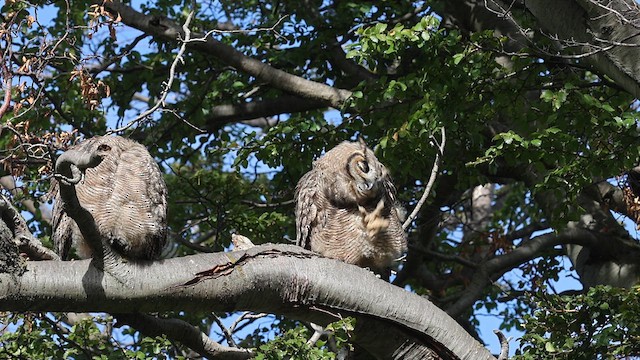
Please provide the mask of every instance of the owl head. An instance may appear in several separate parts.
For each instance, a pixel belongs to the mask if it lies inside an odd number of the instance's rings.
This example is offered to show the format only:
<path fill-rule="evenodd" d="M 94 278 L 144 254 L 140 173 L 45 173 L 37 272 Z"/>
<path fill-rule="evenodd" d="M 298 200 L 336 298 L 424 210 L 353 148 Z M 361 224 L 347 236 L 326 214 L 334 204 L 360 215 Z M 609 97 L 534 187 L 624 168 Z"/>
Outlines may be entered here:
<path fill-rule="evenodd" d="M 323 173 L 330 185 L 326 189 L 330 198 L 337 202 L 356 202 L 360 204 L 367 203 L 388 193 L 392 186 L 389 174 L 385 166 L 379 162 L 371 149 L 367 147 L 363 140 L 356 142 L 344 141 L 326 153 L 316 162 L 315 167 Z"/>
<path fill-rule="evenodd" d="M 74 151 L 82 154 L 82 160 L 76 160 L 75 164 L 79 169 L 84 170 L 98 166 L 105 158 L 111 154 L 112 150 L 116 147 L 114 143 L 119 139 L 109 136 L 97 136 L 84 141 L 79 145 L 78 145 Z"/>
<path fill-rule="evenodd" d="M 380 192 L 384 190 L 384 182 L 388 177 L 388 173 L 385 167 L 376 158 L 372 150 L 371 151 L 361 139 L 358 143 L 349 143 L 354 149 L 353 153 L 347 158 L 346 172 L 351 179 L 351 184 L 354 192 L 358 198 L 371 198 L 376 197 Z"/>

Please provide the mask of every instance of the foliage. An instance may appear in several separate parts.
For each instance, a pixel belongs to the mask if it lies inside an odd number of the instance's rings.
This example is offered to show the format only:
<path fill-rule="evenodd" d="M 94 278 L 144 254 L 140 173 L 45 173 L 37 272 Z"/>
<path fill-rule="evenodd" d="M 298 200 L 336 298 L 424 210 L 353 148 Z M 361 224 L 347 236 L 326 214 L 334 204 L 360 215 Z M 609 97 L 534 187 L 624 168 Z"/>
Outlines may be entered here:
<path fill-rule="evenodd" d="M 164 337 L 149 338 L 141 337 L 133 343 L 126 345 L 116 340 L 111 317 L 99 317 L 87 316 L 82 318 L 72 325 L 65 325 L 56 314 L 6 314 L 2 316 L 2 323 L 12 331 L 5 331 L 0 337 L 0 359 L 14 359 L 18 358 L 33 359 L 55 358 L 60 359 L 127 359 L 168 358 L 167 354 L 173 345 Z M 134 333 L 131 329 L 124 329 L 123 334 Z"/>
<path fill-rule="evenodd" d="M 310 346 L 307 341 L 311 335 L 309 328 L 302 325 L 287 331 L 281 336 L 266 344 L 260 346 L 257 351 L 255 358 L 259 360 L 298 359 L 320 360 L 323 359 L 336 359 L 336 353 L 331 351 L 330 348 L 339 349 L 346 347 L 353 351 L 348 342 L 355 325 L 355 320 L 352 318 L 346 318 L 329 324 L 324 330 L 330 332 L 329 339 L 319 340 Z"/>
<path fill-rule="evenodd" d="M 637 357 L 640 353 L 640 316 L 640 288 L 636 287 L 628 290 L 606 286 L 599 286 L 589 289 L 588 293 L 575 295 L 550 295 L 540 292 L 536 294 L 536 304 L 538 308 L 533 315 L 524 316 L 524 326 L 527 332 L 523 337 L 521 347 L 522 354 L 515 359 L 607 359 Z"/>

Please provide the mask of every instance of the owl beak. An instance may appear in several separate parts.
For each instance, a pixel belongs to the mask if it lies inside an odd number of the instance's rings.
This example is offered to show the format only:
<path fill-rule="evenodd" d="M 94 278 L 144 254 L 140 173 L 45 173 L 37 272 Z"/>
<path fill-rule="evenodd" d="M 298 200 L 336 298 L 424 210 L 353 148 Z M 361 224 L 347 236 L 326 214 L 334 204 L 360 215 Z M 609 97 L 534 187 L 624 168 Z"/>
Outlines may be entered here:
<path fill-rule="evenodd" d="M 374 185 L 374 183 L 365 182 L 357 185 L 360 192 L 364 193 L 369 192 L 373 189 Z"/>

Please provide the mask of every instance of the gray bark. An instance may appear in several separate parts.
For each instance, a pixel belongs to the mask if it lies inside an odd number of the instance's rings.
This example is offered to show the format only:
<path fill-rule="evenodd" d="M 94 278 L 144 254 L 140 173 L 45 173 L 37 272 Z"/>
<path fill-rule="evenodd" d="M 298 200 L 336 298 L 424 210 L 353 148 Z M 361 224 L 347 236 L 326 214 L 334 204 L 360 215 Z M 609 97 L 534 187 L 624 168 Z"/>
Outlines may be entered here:
<path fill-rule="evenodd" d="M 640 265 L 637 260 L 640 256 L 640 246 L 618 222 L 604 203 L 603 196 L 603 191 L 622 192 L 619 188 L 614 189 L 610 184 L 601 184 L 587 189 L 579 198 L 580 205 L 586 212 L 578 221 L 569 223 L 568 228 L 581 228 L 607 235 L 606 238 L 587 244 L 569 244 L 565 246 L 566 252 L 580 278 L 582 283 L 585 288 L 597 285 L 607 285 L 630 288 L 640 282 Z M 621 206 L 614 206 L 615 210 Z"/>
<path fill-rule="evenodd" d="M 508 40 L 504 47 L 507 51 L 516 52 L 527 48 L 540 56 L 569 55 L 590 66 L 598 73 L 610 77 L 619 86 L 637 98 L 640 97 L 640 65 L 637 60 L 640 55 L 640 6 L 633 0 L 543 0 L 512 1 L 492 0 L 455 0 L 438 2 L 435 7 L 442 15 L 445 26 L 456 26 L 468 31 L 494 30 L 497 36 L 506 36 Z M 526 9 L 535 17 L 538 26 L 537 30 L 549 35 L 556 48 L 549 53 L 545 50 L 536 48 L 531 40 L 533 36 L 531 29 L 519 24 L 513 14 L 514 9 Z M 497 60 L 505 66 L 509 61 L 505 57 Z"/>
<path fill-rule="evenodd" d="M 634 0 L 530 0 L 525 2 L 525 6 L 536 18 L 541 28 L 553 35 L 557 35 L 562 44 L 566 46 L 578 42 L 577 46 L 565 47 L 563 52 L 580 56 L 588 54 L 584 59 L 601 74 L 609 76 L 618 85 L 637 98 L 640 97 L 640 65 L 637 60 L 640 56 L 640 8 Z"/>
<path fill-rule="evenodd" d="M 345 316 L 355 316 L 357 325 L 356 343 L 381 358 L 418 358 L 431 349 L 444 359 L 493 359 L 490 353 L 467 333 L 451 318 L 426 299 L 385 282 L 366 270 L 334 260 L 323 258 L 294 246 L 273 245 L 253 247 L 247 251 L 196 255 L 147 263 L 126 263 L 129 277 L 124 280 L 102 272 L 91 265 L 90 261 L 57 262 L 28 262 L 26 274 L 17 278 L 0 274 L 0 311 L 64 311 L 126 313 L 141 312 L 158 312 L 174 310 L 193 311 L 225 311 L 248 310 L 281 314 L 323 325 Z"/>

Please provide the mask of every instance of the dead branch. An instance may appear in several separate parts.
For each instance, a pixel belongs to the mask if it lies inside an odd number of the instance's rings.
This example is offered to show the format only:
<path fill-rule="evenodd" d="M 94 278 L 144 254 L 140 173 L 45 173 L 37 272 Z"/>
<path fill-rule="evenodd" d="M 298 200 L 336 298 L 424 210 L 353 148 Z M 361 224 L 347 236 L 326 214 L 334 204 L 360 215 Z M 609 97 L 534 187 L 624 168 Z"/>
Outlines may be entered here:
<path fill-rule="evenodd" d="M 403 230 L 407 231 L 406 230 L 411 224 L 417 216 L 421 208 L 424 204 L 435 182 L 439 169 L 440 162 L 443 155 L 446 143 L 446 138 L 445 129 L 443 126 L 441 129 L 441 139 L 439 143 L 432 135 L 433 144 L 437 147 L 436 157 L 435 158 L 433 167 L 428 181 L 424 191 L 420 199 L 409 216 L 407 218 L 403 225 Z"/>

